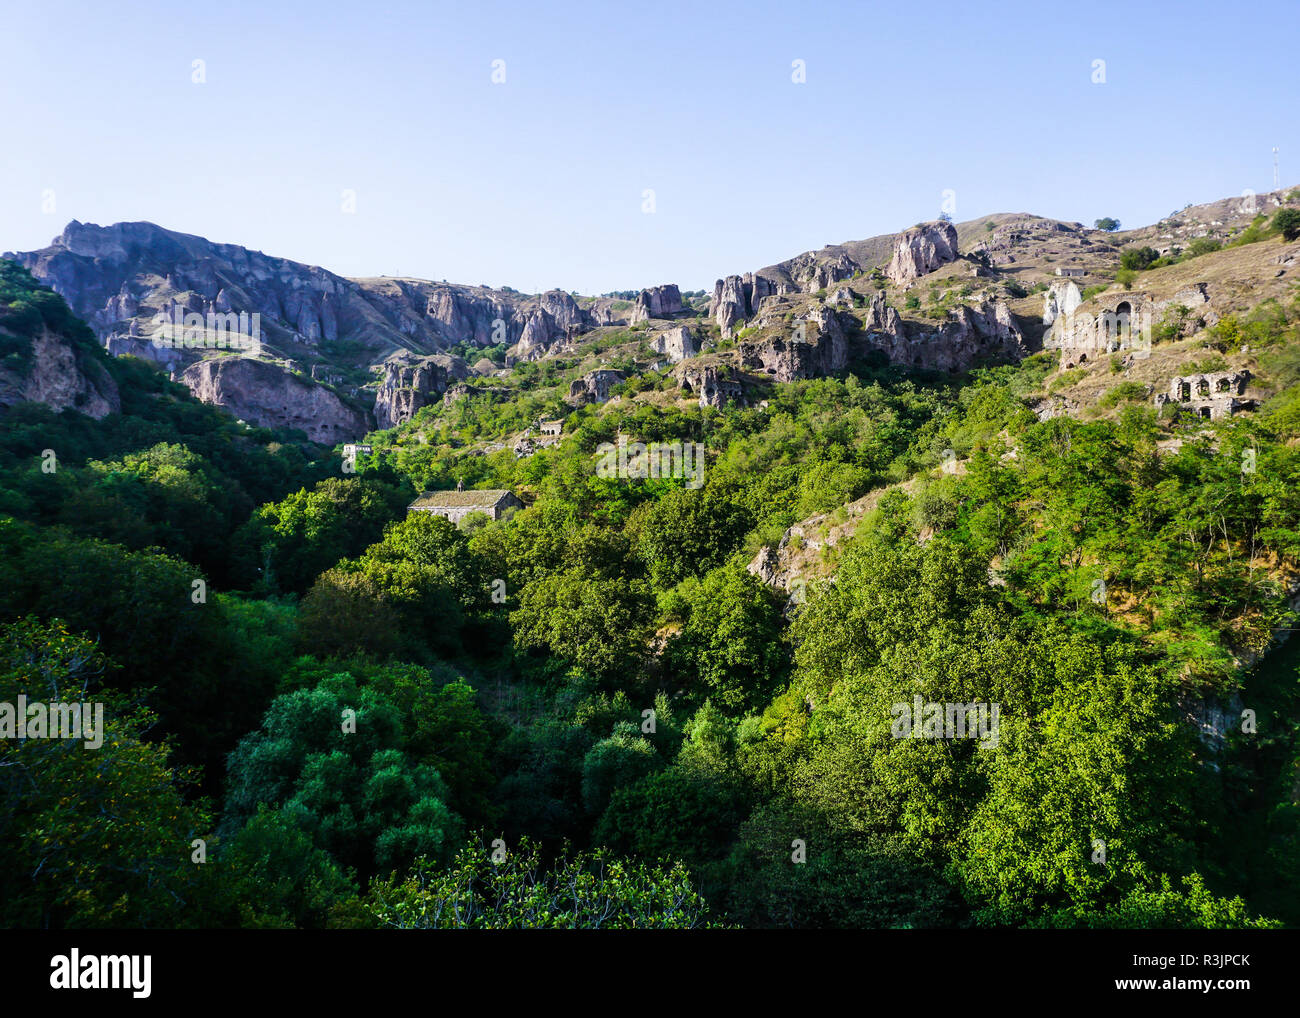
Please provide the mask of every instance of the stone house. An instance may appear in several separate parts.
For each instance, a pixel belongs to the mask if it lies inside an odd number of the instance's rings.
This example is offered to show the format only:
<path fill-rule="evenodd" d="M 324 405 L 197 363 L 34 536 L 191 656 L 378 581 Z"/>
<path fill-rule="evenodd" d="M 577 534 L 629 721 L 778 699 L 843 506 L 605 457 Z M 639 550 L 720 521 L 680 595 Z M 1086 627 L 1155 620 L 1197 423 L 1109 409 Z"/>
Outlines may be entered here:
<path fill-rule="evenodd" d="M 523 507 L 523 502 L 507 489 L 489 489 L 485 490 L 439 490 L 425 492 L 408 506 L 408 512 L 428 512 L 442 516 L 454 523 L 475 512 L 485 513 L 493 520 L 499 520 L 507 510 L 516 510 Z"/>

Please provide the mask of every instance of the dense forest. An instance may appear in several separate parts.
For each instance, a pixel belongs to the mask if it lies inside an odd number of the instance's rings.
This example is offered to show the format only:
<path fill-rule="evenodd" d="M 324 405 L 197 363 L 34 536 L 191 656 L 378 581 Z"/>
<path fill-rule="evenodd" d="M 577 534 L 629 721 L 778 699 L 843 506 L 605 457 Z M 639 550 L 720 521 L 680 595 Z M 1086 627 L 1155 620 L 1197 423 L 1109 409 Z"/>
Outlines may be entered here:
<path fill-rule="evenodd" d="M 1039 420 L 1023 398 L 1055 369 L 1047 357 L 941 377 L 867 360 L 839 376 L 777 385 L 762 405 L 721 409 L 637 402 L 653 375 L 624 382 L 618 403 L 567 411 L 562 440 L 526 457 L 476 444 L 561 408 L 555 367 L 517 366 L 512 401 L 481 395 L 427 407 L 402 428 L 376 433 L 356 463 L 293 432 L 253 428 L 201 402 L 141 360 L 109 357 L 60 298 L 7 261 L 0 264 L 0 355 L 20 372 L 36 334 L 53 331 L 113 376 L 123 405 L 102 421 L 25 402 L 0 415 L 0 702 L 77 700 L 104 704 L 103 743 L 0 739 L 0 925 L 12 927 L 1244 927 L 1300 924 L 1299 649 L 1279 640 L 1300 548 L 1300 297 L 1218 322 L 1211 335 L 1224 351 L 1251 346 L 1280 390 L 1258 413 L 1215 422 L 1166 420 L 1146 400 L 1118 401 L 1112 414 Z M 787 597 L 746 567 L 795 522 L 876 495 L 829 571 Z M 622 436 L 703 446 L 704 480 L 600 477 L 596 451 Z M 899 704 L 997 704 L 995 738 L 898 738 Z M 526 507 L 499 520 L 407 512 L 418 492 L 457 485 L 520 493 Z"/>

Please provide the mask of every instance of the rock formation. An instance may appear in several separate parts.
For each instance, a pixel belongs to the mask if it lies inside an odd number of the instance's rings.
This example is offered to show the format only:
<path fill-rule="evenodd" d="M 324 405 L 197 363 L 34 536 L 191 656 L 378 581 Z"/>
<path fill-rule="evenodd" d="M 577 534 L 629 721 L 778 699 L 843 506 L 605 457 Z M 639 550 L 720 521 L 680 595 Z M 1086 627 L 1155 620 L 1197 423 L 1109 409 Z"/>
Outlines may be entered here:
<path fill-rule="evenodd" d="M 958 258 L 958 241 L 956 229 L 950 222 L 940 220 L 926 223 L 909 229 L 898 235 L 895 242 L 893 255 L 885 274 L 895 286 L 906 287 L 917 279 Z"/>
<path fill-rule="evenodd" d="M 1074 282 L 1067 280 L 1059 280 L 1052 283 L 1044 298 L 1043 324 L 1048 327 L 1052 326 L 1057 318 L 1062 315 L 1072 315 L 1083 300 L 1078 287 Z"/>
<path fill-rule="evenodd" d="M 763 371 L 779 382 L 829 375 L 845 369 L 848 363 L 848 344 L 842 327 L 834 310 L 823 305 L 819 305 L 806 312 L 806 318 L 796 320 L 789 336 L 780 336 L 740 344 L 740 363 L 746 368 Z"/>
<path fill-rule="evenodd" d="M 651 319 L 659 319 L 670 318 L 683 312 L 683 305 L 679 289 L 676 284 L 665 284 L 641 290 L 631 313 L 630 323 L 634 324 Z"/>
<path fill-rule="evenodd" d="M 14 365 L 8 357 L 0 367 L 0 407 L 22 402 L 42 403 L 59 413 L 71 409 L 97 420 L 120 410 L 120 396 L 115 382 L 104 366 L 96 360 L 92 350 L 79 349 L 69 338 L 43 325 L 31 338 L 30 355 Z"/>
<path fill-rule="evenodd" d="M 406 352 L 398 352 L 384 362 L 384 375 L 376 397 L 374 412 L 377 427 L 381 429 L 391 428 L 410 420 L 418 410 L 439 400 L 448 387 L 448 371 L 431 357 L 422 358 Z"/>
<path fill-rule="evenodd" d="M 668 356 L 670 363 L 677 363 L 685 359 L 695 356 L 699 351 L 699 344 L 689 328 L 685 326 L 679 326 L 658 335 L 652 342 L 651 346 L 654 351 Z"/>
<path fill-rule="evenodd" d="M 975 306 L 959 305 L 950 314 L 949 320 L 935 329 L 907 331 L 894 309 L 885 307 L 882 294 L 873 299 L 862 341 L 866 349 L 881 351 L 893 363 L 917 369 L 959 371 L 990 360 L 1020 360 L 1027 354 L 1023 335 L 1008 306 L 1002 302 L 985 302 Z"/>
<path fill-rule="evenodd" d="M 684 394 L 697 395 L 700 408 L 709 407 L 721 408 L 731 401 L 744 403 L 743 387 L 739 380 L 727 377 L 719 366 L 715 364 L 702 365 L 689 360 L 678 368 L 678 384 Z"/>
<path fill-rule="evenodd" d="M 164 229 L 149 223 L 121 223 L 106 227 L 73 222 L 45 249 L 8 256 L 27 267 L 37 279 L 59 292 L 111 350 L 141 355 L 168 368 L 178 368 L 208 354 L 200 349 L 178 354 L 150 344 L 152 318 L 161 312 L 232 313 L 258 317 L 260 345 L 269 355 L 348 369 L 375 367 L 397 349 L 422 355 L 458 346 L 520 345 L 514 359 L 542 357 L 558 344 L 599 325 L 616 323 L 608 298 L 584 308 L 570 294 L 556 289 L 531 298 L 515 291 L 389 277 L 346 279 L 320 268 Z"/>
<path fill-rule="evenodd" d="M 871 334 L 888 337 L 894 340 L 901 340 L 905 338 L 902 322 L 896 310 L 888 305 L 883 291 L 877 291 L 871 301 L 867 315 L 864 320 L 864 330 Z"/>
<path fill-rule="evenodd" d="M 199 361 L 185 369 L 181 379 L 198 400 L 225 408 L 234 416 L 257 426 L 298 428 L 305 432 L 310 440 L 328 445 L 357 440 L 372 428 L 367 414 L 348 403 L 331 390 L 283 370 L 274 363 L 230 356 Z"/>
<path fill-rule="evenodd" d="M 733 275 L 716 281 L 708 312 L 718 323 L 724 337 L 731 337 L 737 323 L 748 319 L 758 312 L 762 302 L 766 297 L 788 293 L 795 291 L 763 275 L 750 273 L 743 276 Z"/>
<path fill-rule="evenodd" d="M 739 275 L 733 275 L 717 281 L 708 312 L 717 322 L 724 337 L 730 337 L 737 322 L 748 318 L 750 311 L 749 296 Z"/>
<path fill-rule="evenodd" d="M 610 369 L 598 369 L 574 381 L 570 385 L 569 398 L 580 403 L 603 403 L 608 401 L 610 389 L 625 378 L 623 372 Z"/>

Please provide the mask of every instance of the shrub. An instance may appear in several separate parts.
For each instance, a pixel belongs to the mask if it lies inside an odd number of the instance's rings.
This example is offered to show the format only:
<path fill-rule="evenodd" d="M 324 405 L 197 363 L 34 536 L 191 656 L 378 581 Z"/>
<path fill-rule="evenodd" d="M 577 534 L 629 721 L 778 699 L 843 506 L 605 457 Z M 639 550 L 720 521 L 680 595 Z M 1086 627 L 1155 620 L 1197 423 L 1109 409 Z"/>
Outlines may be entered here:
<path fill-rule="evenodd" d="M 1218 251 L 1222 248 L 1222 243 L 1217 239 L 1206 236 L 1194 239 L 1189 245 L 1183 256 L 1183 260 Z"/>
<path fill-rule="evenodd" d="M 1153 248 L 1145 246 L 1143 247 L 1125 249 L 1121 254 L 1121 268 L 1140 271 L 1149 267 L 1159 259 L 1159 253 Z"/>
<path fill-rule="evenodd" d="M 1127 381 L 1119 384 L 1107 391 L 1098 402 L 1098 406 L 1102 408 L 1111 408 L 1122 402 L 1138 402 L 1144 400 L 1146 395 L 1146 388 L 1143 384 L 1132 381 Z"/>
<path fill-rule="evenodd" d="M 1289 242 L 1300 238 L 1300 209 L 1288 208 L 1281 208 L 1274 215 L 1272 225 L 1273 229 L 1280 233 L 1285 241 Z"/>

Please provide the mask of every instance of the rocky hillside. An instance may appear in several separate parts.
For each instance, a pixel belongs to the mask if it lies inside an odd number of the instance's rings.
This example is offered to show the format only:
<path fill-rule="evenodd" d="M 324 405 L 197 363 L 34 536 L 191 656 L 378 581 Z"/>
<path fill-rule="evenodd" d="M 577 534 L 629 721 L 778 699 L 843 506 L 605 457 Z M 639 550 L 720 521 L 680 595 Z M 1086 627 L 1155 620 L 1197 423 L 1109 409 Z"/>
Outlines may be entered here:
<path fill-rule="evenodd" d="M 24 402 L 43 403 L 58 412 L 72 409 L 96 420 L 121 409 L 118 387 L 106 365 L 106 357 L 85 325 L 69 314 L 66 306 L 49 292 L 36 290 L 30 277 L 14 264 L 0 262 L 0 408 Z"/>
<path fill-rule="evenodd" d="M 1290 263 L 1257 264 L 1250 233 L 1295 195 L 1278 192 L 1188 207 L 1146 228 L 1108 231 L 1025 214 L 1001 214 L 957 224 L 940 220 L 803 254 L 775 265 L 718 279 L 706 306 L 683 298 L 677 284 L 655 284 L 629 300 L 577 296 L 560 290 L 537 294 L 407 278 L 345 278 L 316 267 L 138 222 L 102 227 L 74 222 L 43 250 L 7 255 L 66 298 L 111 354 L 134 354 L 169 368 L 199 396 L 266 426 L 302 427 L 318 441 L 341 441 L 400 425 L 459 386 L 484 376 L 503 377 L 517 364 L 561 359 L 572 368 L 570 396 L 579 402 L 605 402 L 615 360 L 624 378 L 670 368 L 680 396 L 714 406 L 755 401 L 770 384 L 839 373 L 856 360 L 875 359 L 918 371 L 961 372 L 986 362 L 1017 361 L 1042 349 L 1061 352 L 1063 370 L 1124 346 L 1103 334 L 1116 313 L 1151 322 L 1184 307 L 1196 311 L 1191 321 L 1211 325 L 1226 311 L 1281 285 Z M 1138 279 L 1120 264 L 1130 250 L 1145 250 L 1156 263 Z M 99 412 L 112 403 L 74 386 L 66 394 L 50 389 L 51 400 L 80 399 Z M 263 363 L 256 369 L 230 363 L 252 358 Z M 47 391 L 38 372 L 31 391 Z"/>
<path fill-rule="evenodd" d="M 111 353 L 136 355 L 171 369 L 187 381 L 216 374 L 188 370 L 198 361 L 235 352 L 265 360 L 286 375 L 339 388 L 339 395 L 369 405 L 381 389 L 392 387 L 393 377 L 385 363 L 393 354 L 436 355 L 457 347 L 510 347 L 511 359 L 537 359 L 602 325 L 623 324 L 611 298 L 576 298 L 559 290 L 531 296 L 511 291 L 399 278 L 347 279 L 321 268 L 141 223 L 121 223 L 106 227 L 73 222 L 44 250 L 5 254 L 65 298 Z M 297 407 L 284 407 L 275 423 L 290 424 L 299 416 Z M 203 386 L 202 396 L 234 392 L 230 386 Z M 392 423 L 389 409 L 379 407 L 380 426 Z M 343 422 L 331 421 L 319 433 L 338 432 Z M 316 395 L 314 405 L 332 407 L 333 401 Z M 440 370 L 466 375 L 444 360 Z"/>

